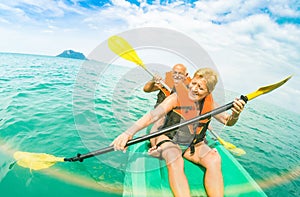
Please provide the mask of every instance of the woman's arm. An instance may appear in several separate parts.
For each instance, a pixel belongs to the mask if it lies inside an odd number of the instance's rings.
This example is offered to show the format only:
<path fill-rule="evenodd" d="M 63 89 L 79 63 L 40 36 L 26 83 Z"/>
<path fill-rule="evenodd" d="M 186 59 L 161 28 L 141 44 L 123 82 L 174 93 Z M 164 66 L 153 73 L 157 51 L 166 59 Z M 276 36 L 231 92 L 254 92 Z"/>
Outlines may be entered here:
<path fill-rule="evenodd" d="M 170 111 L 177 105 L 177 94 L 173 94 L 168 97 L 159 105 L 154 109 L 148 113 L 146 114 L 138 120 L 129 128 L 115 139 L 110 145 L 114 145 L 114 149 L 117 150 L 124 150 L 127 142 L 128 142 L 128 140 L 132 139 L 135 134 L 139 131 L 145 128 L 151 124 L 167 114 Z"/>
<path fill-rule="evenodd" d="M 240 113 L 243 111 L 245 103 L 243 100 L 239 99 L 235 99 L 234 103 L 232 109 L 231 107 L 232 113 L 230 116 L 229 114 L 225 112 L 218 114 L 214 116 L 217 120 L 225 125 L 229 126 L 233 126 L 238 120 Z"/>

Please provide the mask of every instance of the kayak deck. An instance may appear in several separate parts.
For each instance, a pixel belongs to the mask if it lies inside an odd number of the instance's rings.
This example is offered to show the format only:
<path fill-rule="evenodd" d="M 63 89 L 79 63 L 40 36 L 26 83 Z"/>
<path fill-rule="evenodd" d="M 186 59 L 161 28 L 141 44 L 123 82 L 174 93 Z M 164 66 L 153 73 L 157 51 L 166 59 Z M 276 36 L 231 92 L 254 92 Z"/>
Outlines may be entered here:
<path fill-rule="evenodd" d="M 173 196 L 168 182 L 168 174 L 165 162 L 162 160 L 148 156 L 147 152 L 149 147 L 149 142 L 146 142 L 129 147 L 128 151 L 130 151 L 128 165 L 124 179 L 123 192 L 123 197 L 140 197 L 144 196 L 151 197 L 166 197 Z M 247 172 L 227 150 L 217 142 L 209 138 L 209 146 L 216 148 L 221 156 L 222 160 L 222 168 L 224 183 L 224 193 L 226 197 L 232 197 L 236 196 L 243 197 L 254 197 L 267 196 Z M 204 175 L 205 169 L 185 160 L 184 163 L 186 175 L 189 183 L 192 196 L 207 196 L 205 190 L 203 180 L 204 182 Z"/>

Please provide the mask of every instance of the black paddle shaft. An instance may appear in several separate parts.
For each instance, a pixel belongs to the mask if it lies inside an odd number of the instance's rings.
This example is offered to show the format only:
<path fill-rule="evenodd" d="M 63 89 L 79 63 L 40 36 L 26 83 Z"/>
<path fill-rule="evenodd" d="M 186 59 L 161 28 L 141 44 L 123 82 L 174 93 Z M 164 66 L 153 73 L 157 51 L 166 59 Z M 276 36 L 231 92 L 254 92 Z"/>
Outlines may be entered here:
<path fill-rule="evenodd" d="M 161 135 L 170 132 L 170 131 L 178 128 L 184 126 L 191 124 L 200 120 L 206 119 L 210 117 L 218 114 L 228 110 L 233 107 L 233 105 L 234 101 L 233 101 L 229 103 L 204 114 L 178 124 L 175 124 L 171 126 L 143 136 L 139 137 L 136 138 L 128 141 L 126 145 L 127 146 L 133 145 L 143 141 L 149 140 L 150 139 Z M 103 148 L 89 153 L 83 154 L 79 154 L 78 152 L 77 156 L 70 158 L 64 158 L 64 162 L 65 161 L 73 162 L 78 161 L 82 162 L 84 159 L 92 157 L 109 152 L 113 151 L 115 147 L 111 146 L 107 146 L 109 147 Z M 247 97 L 242 95 L 240 98 L 246 102 L 248 101 Z"/>

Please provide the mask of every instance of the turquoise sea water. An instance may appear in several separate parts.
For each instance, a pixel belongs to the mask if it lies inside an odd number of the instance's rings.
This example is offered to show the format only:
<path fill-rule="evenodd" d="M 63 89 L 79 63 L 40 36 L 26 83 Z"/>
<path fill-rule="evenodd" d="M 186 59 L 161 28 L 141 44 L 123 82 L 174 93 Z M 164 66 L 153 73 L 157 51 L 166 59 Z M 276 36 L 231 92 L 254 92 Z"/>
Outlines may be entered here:
<path fill-rule="evenodd" d="M 58 163 L 46 170 L 36 171 L 14 165 L 13 153 L 17 150 L 38 153 L 46 153 L 60 157 L 72 157 L 79 153 L 85 153 L 108 146 L 113 139 L 143 114 L 152 108 L 155 101 L 156 95 L 143 93 L 142 86 L 150 77 L 139 68 L 129 68 L 84 61 L 53 57 L 0 53 L 0 188 L 2 196 L 70 196 L 119 196 L 121 193 L 127 154 L 113 152 L 87 159 L 83 162 L 66 162 Z M 300 115 L 257 99 L 248 103 L 239 121 L 234 127 L 225 127 L 215 126 L 215 130 L 226 140 L 245 150 L 247 154 L 237 159 L 261 186 L 268 196 L 300 196 L 300 153 L 299 149 L 300 141 Z M 228 102 L 239 95 L 226 91 L 226 98 Z"/>

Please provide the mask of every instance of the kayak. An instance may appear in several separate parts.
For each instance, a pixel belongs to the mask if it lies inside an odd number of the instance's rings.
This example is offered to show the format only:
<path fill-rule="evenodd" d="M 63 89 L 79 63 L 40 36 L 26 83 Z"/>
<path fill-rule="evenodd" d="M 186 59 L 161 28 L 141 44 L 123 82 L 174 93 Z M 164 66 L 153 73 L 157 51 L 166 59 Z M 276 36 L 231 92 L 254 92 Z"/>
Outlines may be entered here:
<path fill-rule="evenodd" d="M 147 141 L 142 143 L 131 146 L 128 149 L 129 154 L 127 167 L 124 179 L 123 192 L 123 197 L 169 197 L 173 195 L 168 182 L 168 174 L 165 162 L 156 158 L 151 157 L 147 153 L 150 143 Z M 217 141 L 209 136 L 207 136 L 209 146 L 217 149 L 222 159 L 222 170 L 224 182 L 224 196 L 229 197 L 241 196 L 250 197 L 265 197 L 267 196 L 255 181 L 234 157 Z M 184 169 L 190 186 L 191 196 L 207 196 L 205 190 L 203 180 L 204 182 L 204 175 L 205 169 L 185 160 Z"/>

